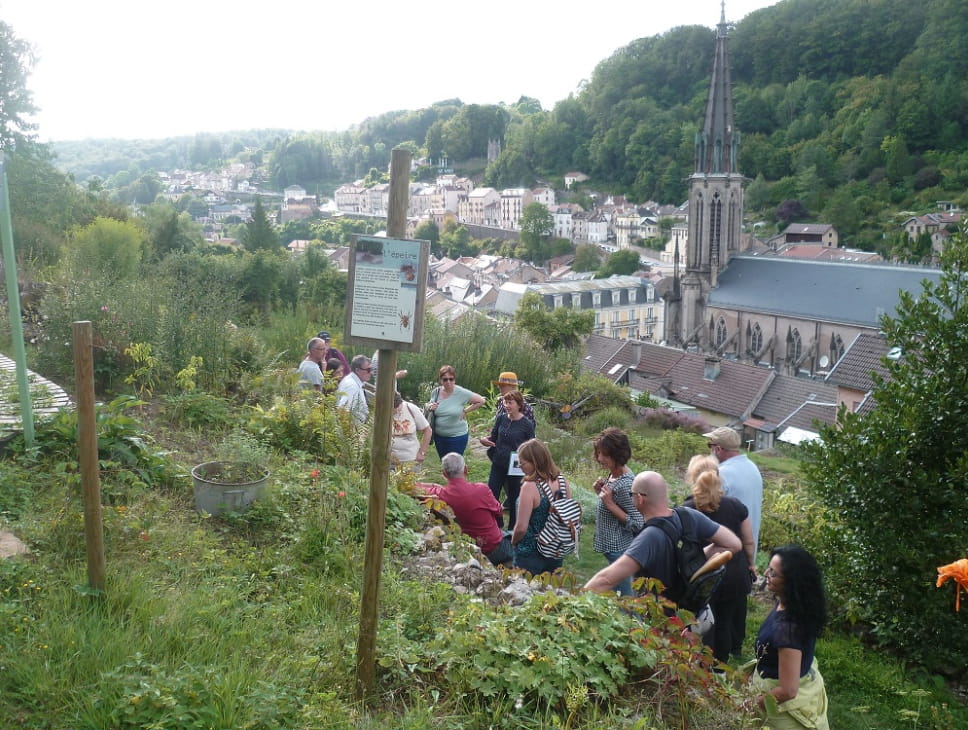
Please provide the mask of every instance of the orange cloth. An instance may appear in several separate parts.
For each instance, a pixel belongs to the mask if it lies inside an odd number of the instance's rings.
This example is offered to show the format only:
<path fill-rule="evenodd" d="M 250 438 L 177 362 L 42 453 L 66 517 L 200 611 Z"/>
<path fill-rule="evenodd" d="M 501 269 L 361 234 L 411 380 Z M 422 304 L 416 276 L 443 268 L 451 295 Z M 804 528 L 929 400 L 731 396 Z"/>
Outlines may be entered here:
<path fill-rule="evenodd" d="M 942 586 L 949 578 L 954 580 L 956 584 L 956 611 L 960 611 L 960 593 L 962 588 L 968 591 L 968 559 L 960 559 L 950 564 L 943 566 L 937 568 L 939 575 L 937 580 L 936 587 Z"/>

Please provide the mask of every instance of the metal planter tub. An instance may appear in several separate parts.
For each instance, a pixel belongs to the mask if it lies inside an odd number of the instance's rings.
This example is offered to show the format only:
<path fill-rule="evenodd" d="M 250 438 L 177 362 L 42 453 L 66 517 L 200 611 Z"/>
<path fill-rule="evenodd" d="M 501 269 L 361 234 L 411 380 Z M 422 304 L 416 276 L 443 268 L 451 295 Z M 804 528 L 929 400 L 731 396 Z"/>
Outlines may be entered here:
<path fill-rule="evenodd" d="M 242 513 L 261 495 L 267 483 L 269 475 L 269 469 L 252 463 L 224 461 L 214 461 L 201 464 L 192 469 L 196 510 L 217 516 L 226 512 Z"/>

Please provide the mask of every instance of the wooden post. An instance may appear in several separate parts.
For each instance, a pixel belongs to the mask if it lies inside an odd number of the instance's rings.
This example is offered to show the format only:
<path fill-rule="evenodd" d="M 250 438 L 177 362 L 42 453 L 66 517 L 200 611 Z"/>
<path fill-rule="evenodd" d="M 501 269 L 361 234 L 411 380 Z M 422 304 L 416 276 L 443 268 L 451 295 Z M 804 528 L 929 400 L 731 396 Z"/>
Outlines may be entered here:
<path fill-rule="evenodd" d="M 366 699 L 372 692 L 375 679 L 375 651 L 385 526 L 386 507 L 390 468 L 391 427 L 397 365 L 397 351 L 393 349 L 379 349 L 378 354 L 380 375 L 377 380 L 376 394 L 371 440 L 371 470 L 359 631 L 357 647 L 356 680 L 356 692 L 359 699 Z M 407 150 L 393 149 L 391 155 L 391 169 L 387 235 L 391 238 L 403 238 L 405 234 L 409 187 L 411 154 Z"/>
<path fill-rule="evenodd" d="M 94 392 L 92 323 L 88 321 L 77 321 L 72 324 L 75 376 L 76 402 L 78 421 L 78 450 L 84 502 L 84 518 L 89 587 L 97 591 L 103 591 L 105 587 L 105 558 L 103 544 L 103 525 L 102 521 Z"/>

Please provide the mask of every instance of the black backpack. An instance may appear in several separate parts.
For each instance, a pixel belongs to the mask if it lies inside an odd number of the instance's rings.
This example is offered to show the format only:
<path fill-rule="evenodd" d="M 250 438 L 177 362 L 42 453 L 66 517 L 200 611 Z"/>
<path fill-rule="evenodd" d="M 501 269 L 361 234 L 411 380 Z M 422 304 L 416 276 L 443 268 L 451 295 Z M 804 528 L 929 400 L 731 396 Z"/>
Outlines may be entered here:
<path fill-rule="evenodd" d="M 666 587 L 665 596 L 682 608 L 697 614 L 707 605 L 713 593 L 720 583 L 725 572 L 725 566 L 704 573 L 693 580 L 696 573 L 707 561 L 702 542 L 697 538 L 695 522 L 688 508 L 678 507 L 673 509 L 679 517 L 682 527 L 681 533 L 677 530 L 672 521 L 666 518 L 652 518 L 646 521 L 645 527 L 655 526 L 661 529 L 670 540 L 675 550 L 675 563 L 678 575 L 677 585 Z"/>

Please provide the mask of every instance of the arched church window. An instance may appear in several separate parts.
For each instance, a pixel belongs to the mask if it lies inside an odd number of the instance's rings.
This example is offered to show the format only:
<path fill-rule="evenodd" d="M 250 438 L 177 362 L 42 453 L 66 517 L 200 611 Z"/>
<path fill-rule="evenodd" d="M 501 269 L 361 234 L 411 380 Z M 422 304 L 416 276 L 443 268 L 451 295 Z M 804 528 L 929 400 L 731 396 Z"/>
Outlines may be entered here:
<path fill-rule="evenodd" d="M 844 354 L 845 348 L 843 341 L 840 335 L 834 335 L 831 340 L 830 355 L 831 364 L 836 364 Z"/>
<path fill-rule="evenodd" d="M 724 318 L 720 317 L 717 322 L 715 336 L 715 343 L 717 348 L 722 346 L 726 342 L 728 334 L 727 327 Z"/>
<path fill-rule="evenodd" d="M 751 336 L 750 334 L 749 348 L 752 353 L 759 353 L 763 346 L 763 331 L 758 323 L 753 326 Z"/>
<path fill-rule="evenodd" d="M 787 356 L 794 361 L 798 361 L 801 357 L 802 351 L 802 339 L 798 329 L 793 329 L 791 335 L 790 343 L 789 344 L 790 350 Z"/>

